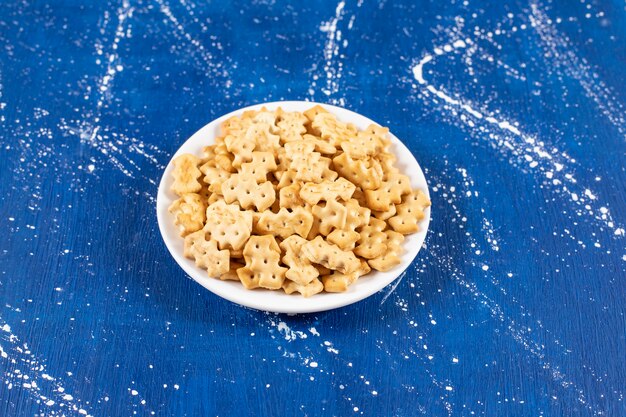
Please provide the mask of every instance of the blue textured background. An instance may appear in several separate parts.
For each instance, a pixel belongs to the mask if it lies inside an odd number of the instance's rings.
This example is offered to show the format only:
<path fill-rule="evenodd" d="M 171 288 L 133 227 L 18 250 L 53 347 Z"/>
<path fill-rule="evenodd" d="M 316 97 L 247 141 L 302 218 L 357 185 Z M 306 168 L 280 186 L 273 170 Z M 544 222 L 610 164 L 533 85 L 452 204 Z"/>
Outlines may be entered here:
<path fill-rule="evenodd" d="M 557 416 L 626 415 L 626 307 L 625 192 L 626 14 L 623 1 L 485 2 L 472 1 L 392 2 L 236 2 L 181 0 L 79 2 L 78 0 L 3 2 L 0 22 L 0 416 L 63 415 L 124 416 L 137 415 L 182 415 Z M 409 147 L 426 170 L 433 201 L 433 218 L 426 246 L 399 284 L 355 305 L 332 312 L 293 317 L 246 310 L 219 299 L 185 276 L 168 254 L 157 230 L 154 196 L 164 164 L 183 141 L 208 121 L 244 105 L 284 99 L 307 99 L 342 105 L 389 126 Z"/>

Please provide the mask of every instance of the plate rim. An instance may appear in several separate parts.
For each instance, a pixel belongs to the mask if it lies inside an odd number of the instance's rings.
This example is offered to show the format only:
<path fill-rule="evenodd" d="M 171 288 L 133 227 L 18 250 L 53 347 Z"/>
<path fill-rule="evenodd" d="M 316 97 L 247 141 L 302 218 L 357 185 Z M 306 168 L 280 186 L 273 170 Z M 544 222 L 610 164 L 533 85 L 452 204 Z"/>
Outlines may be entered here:
<path fill-rule="evenodd" d="M 372 274 L 381 282 L 371 285 L 375 288 L 360 292 L 354 292 L 355 284 L 344 293 L 322 293 L 308 298 L 265 290 L 247 290 L 239 283 L 224 281 L 207 276 L 197 278 L 195 274 L 200 274 L 204 271 L 182 255 L 182 239 L 176 232 L 176 237 L 180 246 L 179 250 L 173 247 L 175 242 L 168 238 L 165 228 L 167 220 L 172 221 L 167 208 L 176 197 L 165 200 L 167 193 L 173 194 L 166 185 L 169 179 L 173 160 L 180 154 L 188 152 L 183 150 L 205 131 L 209 131 L 212 127 L 219 126 L 223 120 L 250 110 L 255 110 L 265 107 L 272 109 L 280 106 L 291 112 L 289 106 L 312 106 L 319 105 L 333 112 L 341 119 L 337 114 L 346 112 L 353 117 L 360 118 L 367 123 L 381 125 L 365 116 L 352 110 L 330 104 L 298 100 L 288 100 L 258 103 L 234 110 L 210 121 L 196 131 L 184 141 L 172 155 L 164 168 L 159 182 L 155 207 L 160 234 L 168 252 L 187 276 L 217 296 L 241 306 L 275 313 L 302 314 L 326 311 L 343 307 L 366 299 L 399 279 L 413 263 L 423 246 L 429 229 L 431 213 L 431 206 L 424 210 L 425 216 L 420 222 L 420 231 L 408 236 L 415 236 L 417 249 L 413 255 L 409 251 L 405 251 L 402 256 L 411 258 L 403 259 L 401 263 L 389 271 L 383 272 L 376 271 Z M 399 146 L 404 155 L 414 162 L 417 169 L 417 182 L 423 183 L 422 190 L 430 200 L 428 183 L 419 163 L 408 147 L 390 131 L 393 147 Z M 282 297 L 283 301 L 298 298 L 300 302 L 296 307 L 284 307 L 280 305 L 271 305 L 269 301 L 262 302 L 266 297 L 254 297 L 262 292 L 270 297 Z M 241 290 L 230 292 L 227 288 L 235 288 L 230 284 L 235 284 Z M 246 295 L 243 299 L 237 296 L 239 292 Z M 409 176 L 413 187 L 414 180 Z M 397 148 L 395 154 L 399 157 Z M 321 299 L 326 297 L 326 303 Z M 377 277 L 380 273 L 383 277 Z"/>

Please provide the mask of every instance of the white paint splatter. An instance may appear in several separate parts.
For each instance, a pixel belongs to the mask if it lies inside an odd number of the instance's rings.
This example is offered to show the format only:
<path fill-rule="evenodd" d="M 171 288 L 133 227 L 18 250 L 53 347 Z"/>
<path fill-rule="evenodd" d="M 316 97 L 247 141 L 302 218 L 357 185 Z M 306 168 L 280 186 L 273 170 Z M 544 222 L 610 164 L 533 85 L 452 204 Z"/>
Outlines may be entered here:
<path fill-rule="evenodd" d="M 480 137 L 487 137 L 491 140 L 492 144 L 503 152 L 509 152 L 518 158 L 522 158 L 528 162 L 528 167 L 539 171 L 542 175 L 551 180 L 547 182 L 546 186 L 552 187 L 556 193 L 563 193 L 575 202 L 574 212 L 579 216 L 590 215 L 598 222 L 611 229 L 615 229 L 615 222 L 604 204 L 607 213 L 596 213 L 590 204 L 597 199 L 596 194 L 586 187 L 583 192 L 576 193 L 573 189 L 581 187 L 573 174 L 573 170 L 564 168 L 576 164 L 575 160 L 553 146 L 547 148 L 544 142 L 521 131 L 518 122 L 503 118 L 500 111 L 496 112 L 480 109 L 474 104 L 461 98 L 454 97 L 441 88 L 436 87 L 425 78 L 425 65 L 433 62 L 435 56 L 440 56 L 464 49 L 471 45 L 475 45 L 471 38 L 459 39 L 442 47 L 435 47 L 432 53 L 427 53 L 411 67 L 414 78 L 422 89 L 422 94 L 426 97 L 430 96 L 442 100 L 446 105 L 455 109 L 455 113 L 460 110 L 462 119 L 471 129 L 478 123 L 485 122 L 505 132 L 506 136 L 502 137 L 492 133 L 486 135 L 482 133 Z M 480 132 L 488 132 L 481 126 Z M 560 179 L 554 178 L 558 174 Z"/>
<path fill-rule="evenodd" d="M 8 389 L 20 387 L 39 402 L 49 408 L 46 412 L 49 415 L 66 415 L 70 410 L 88 416 L 89 414 L 79 400 L 74 400 L 74 397 L 68 394 L 63 394 L 66 390 L 61 384 L 60 379 L 50 376 L 46 369 L 45 364 L 33 354 L 27 343 L 21 341 L 12 331 L 10 325 L 3 323 L 1 327 L 0 341 L 8 343 L 6 350 L 0 345 L 0 357 L 12 365 L 4 367 L 5 371 L 1 375 Z M 43 393 L 51 392 L 58 397 L 56 401 Z M 14 369 L 16 364 L 20 364 L 24 368 Z"/>

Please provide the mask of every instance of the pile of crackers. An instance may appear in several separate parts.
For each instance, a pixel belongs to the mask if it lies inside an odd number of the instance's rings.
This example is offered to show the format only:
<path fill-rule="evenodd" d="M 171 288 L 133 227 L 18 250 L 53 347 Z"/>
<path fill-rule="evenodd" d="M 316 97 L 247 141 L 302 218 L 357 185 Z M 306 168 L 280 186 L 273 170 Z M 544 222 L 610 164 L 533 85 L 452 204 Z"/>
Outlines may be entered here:
<path fill-rule="evenodd" d="M 262 288 L 300 294 L 306 297 L 322 292 L 342 292 L 372 269 L 385 272 L 400 263 L 404 235 L 419 231 L 418 224 L 430 202 L 422 191 L 412 189 L 409 178 L 393 166 L 396 159 L 391 152 L 387 128 L 371 125 L 364 130 L 340 121 L 320 105 L 303 112 L 269 111 L 265 108 L 229 118 L 222 124 L 214 145 L 204 147 L 201 155 L 183 154 L 174 160 L 172 191 L 180 197 L 168 208 L 184 240 L 184 254 L 214 278 L 239 281 L 247 289 Z"/>

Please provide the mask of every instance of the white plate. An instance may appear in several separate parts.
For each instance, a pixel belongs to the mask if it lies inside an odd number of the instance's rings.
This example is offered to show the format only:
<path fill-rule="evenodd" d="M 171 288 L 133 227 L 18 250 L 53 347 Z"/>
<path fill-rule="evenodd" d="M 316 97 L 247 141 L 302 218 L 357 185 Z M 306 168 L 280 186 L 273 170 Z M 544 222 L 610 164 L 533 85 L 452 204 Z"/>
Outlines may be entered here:
<path fill-rule="evenodd" d="M 424 241 L 428 229 L 430 217 L 430 207 L 425 212 L 425 217 L 420 224 L 420 232 L 407 236 L 403 244 L 406 251 L 402 256 L 402 263 L 387 272 L 374 271 L 360 278 L 343 293 L 320 293 L 307 299 L 297 294 L 287 295 L 283 292 L 259 289 L 251 291 L 246 289 L 238 282 L 221 280 L 208 277 L 206 271 L 196 267 L 194 261 L 183 257 L 183 240 L 179 235 L 167 207 L 178 197 L 169 189 L 172 183 L 171 172 L 173 165 L 170 160 L 165 170 L 159 186 L 156 206 L 159 228 L 165 243 L 172 256 L 185 272 L 201 285 L 218 296 L 241 305 L 261 310 L 284 313 L 305 313 L 318 312 L 337 308 L 357 302 L 375 293 L 395 280 L 411 263 L 418 253 Z M 282 101 L 255 105 L 234 111 L 211 122 L 199 130 L 180 147 L 172 159 L 183 153 L 189 153 L 199 155 L 202 147 L 212 144 L 222 122 L 232 116 L 240 114 L 246 110 L 257 110 L 264 106 L 272 111 L 280 106 L 287 111 L 304 111 L 318 103 L 299 101 Z M 426 180 L 418 163 L 407 147 L 396 136 L 390 135 L 393 144 L 391 149 L 398 159 L 396 165 L 401 172 L 409 176 L 412 186 L 422 190 L 429 196 Z M 369 124 L 376 123 L 365 117 L 345 109 L 325 104 L 319 104 L 337 116 L 340 121 L 352 123 L 360 129 L 365 129 Z"/>

